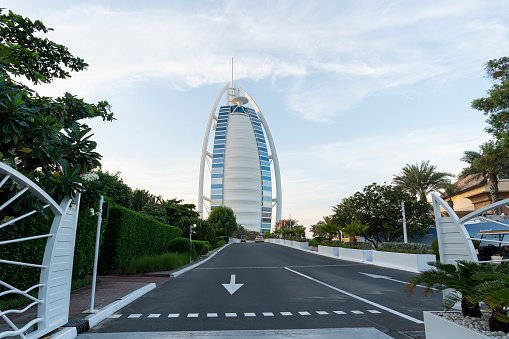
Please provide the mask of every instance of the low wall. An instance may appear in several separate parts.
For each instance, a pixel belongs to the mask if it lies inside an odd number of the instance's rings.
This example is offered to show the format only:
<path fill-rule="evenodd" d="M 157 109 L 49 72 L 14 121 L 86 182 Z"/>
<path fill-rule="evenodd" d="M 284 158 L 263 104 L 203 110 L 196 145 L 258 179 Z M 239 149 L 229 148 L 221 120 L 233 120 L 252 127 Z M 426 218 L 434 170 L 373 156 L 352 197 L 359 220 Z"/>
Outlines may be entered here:
<path fill-rule="evenodd" d="M 318 248 L 318 253 L 324 255 L 332 257 L 338 257 L 339 249 L 339 247 L 335 247 L 319 245 Z"/>
<path fill-rule="evenodd" d="M 300 249 L 309 250 L 309 245 L 307 241 L 305 242 L 293 241 L 293 245 L 292 247 Z"/>
<path fill-rule="evenodd" d="M 346 248 L 339 248 L 338 251 L 338 257 L 345 260 L 357 262 L 367 262 L 371 263 L 372 259 L 372 250 L 365 250 Z"/>
<path fill-rule="evenodd" d="M 378 266 L 399 269 L 418 273 L 434 268 L 426 263 L 432 261 L 436 261 L 436 256 L 431 254 L 416 254 L 404 253 L 390 252 L 378 251 L 372 250 L 372 264 Z"/>

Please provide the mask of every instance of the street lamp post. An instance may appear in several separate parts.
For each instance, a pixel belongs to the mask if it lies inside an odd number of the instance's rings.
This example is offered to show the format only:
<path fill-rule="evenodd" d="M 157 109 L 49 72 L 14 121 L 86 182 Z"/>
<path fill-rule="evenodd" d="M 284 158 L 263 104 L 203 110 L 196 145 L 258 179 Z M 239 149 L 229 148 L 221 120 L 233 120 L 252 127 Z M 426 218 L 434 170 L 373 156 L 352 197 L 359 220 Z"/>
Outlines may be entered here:
<path fill-rule="evenodd" d="M 402 210 L 403 223 L 403 227 L 404 243 L 408 243 L 407 232 L 406 223 L 405 208 L 404 201 L 401 202 L 402 208 L 401 212 Z"/>
<path fill-rule="evenodd" d="M 194 225 L 190 225 L 190 231 L 189 235 L 190 245 L 190 261 L 189 263 L 193 262 L 192 261 L 192 250 L 193 246 L 192 241 L 192 236 L 191 236 L 193 232 L 193 229 L 196 228 L 196 224 L 192 224 Z"/>

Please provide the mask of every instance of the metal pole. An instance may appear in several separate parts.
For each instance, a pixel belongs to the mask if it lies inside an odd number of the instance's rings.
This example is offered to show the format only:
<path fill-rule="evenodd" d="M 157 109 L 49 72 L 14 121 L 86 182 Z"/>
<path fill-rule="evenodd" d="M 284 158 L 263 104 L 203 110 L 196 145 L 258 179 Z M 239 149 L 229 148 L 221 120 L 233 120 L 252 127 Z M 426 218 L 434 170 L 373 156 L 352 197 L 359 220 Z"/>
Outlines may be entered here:
<path fill-rule="evenodd" d="M 406 223 L 405 210 L 404 201 L 402 201 L 402 209 L 403 223 L 403 227 L 404 243 L 408 243 L 407 232 Z"/>
<path fill-rule="evenodd" d="M 190 259 L 189 263 L 191 264 L 192 258 L 192 240 L 191 236 L 192 230 L 192 225 L 189 225 L 190 230 L 189 231 L 190 248 Z"/>
<path fill-rule="evenodd" d="M 94 307 L 95 299 L 95 294 L 97 274 L 97 268 L 99 248 L 100 238 L 100 233 L 102 218 L 102 210 L 105 197 L 101 196 L 99 204 L 99 212 L 97 226 L 96 240 L 94 258 L 93 270 L 92 281 L 91 298 L 90 307 L 90 313 L 95 313 Z"/>

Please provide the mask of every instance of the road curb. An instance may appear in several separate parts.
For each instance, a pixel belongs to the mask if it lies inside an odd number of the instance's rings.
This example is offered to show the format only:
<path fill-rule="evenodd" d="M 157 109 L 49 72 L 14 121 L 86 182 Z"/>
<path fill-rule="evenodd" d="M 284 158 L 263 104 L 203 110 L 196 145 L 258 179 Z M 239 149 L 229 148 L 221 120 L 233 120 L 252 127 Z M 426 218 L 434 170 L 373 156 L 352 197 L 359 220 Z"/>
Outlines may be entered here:
<path fill-rule="evenodd" d="M 83 319 L 86 322 L 88 322 L 88 328 L 92 328 L 105 319 L 120 309 L 124 307 L 147 293 L 152 290 L 156 288 L 156 283 L 150 283 L 117 300 L 101 309 L 98 313 L 92 314 Z M 51 338 L 54 339 L 69 339 L 76 338 L 78 334 L 78 331 L 76 327 L 67 327 L 54 334 Z"/>
<path fill-rule="evenodd" d="M 206 262 L 213 257 L 218 253 L 225 248 L 231 244 L 229 243 L 228 243 L 206 258 L 194 264 L 176 272 L 174 272 L 170 274 L 170 278 L 174 278 L 196 267 L 197 267 Z"/>

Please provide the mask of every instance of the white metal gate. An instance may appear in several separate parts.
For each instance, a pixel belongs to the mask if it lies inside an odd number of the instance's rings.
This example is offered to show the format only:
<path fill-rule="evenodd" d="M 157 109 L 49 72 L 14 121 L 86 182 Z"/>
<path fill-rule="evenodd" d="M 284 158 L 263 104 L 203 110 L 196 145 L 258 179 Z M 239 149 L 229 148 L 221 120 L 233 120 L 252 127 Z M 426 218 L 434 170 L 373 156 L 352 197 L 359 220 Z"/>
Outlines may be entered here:
<path fill-rule="evenodd" d="M 0 265 L 17 265 L 41 269 L 39 283 L 23 291 L 17 288 L 14 283 L 10 284 L 0 280 L 0 284 L 7 289 L 0 296 L 11 294 L 17 294 L 25 297 L 32 302 L 21 310 L 0 310 L 0 317 L 9 325 L 10 329 L 0 333 L 0 338 L 16 336 L 23 338 L 38 338 L 68 322 L 69 307 L 73 260 L 80 195 L 79 192 L 73 202 L 68 196 L 59 205 L 36 184 L 20 173 L 0 161 L 0 189 L 5 185 L 13 182 L 17 184 L 20 190 L 17 194 L 5 202 L 1 201 L 0 211 L 13 203 L 24 194 L 31 194 L 41 201 L 45 208 L 49 208 L 55 216 L 49 233 L 31 237 L 5 240 L 0 242 Z M 46 238 L 47 240 L 42 263 L 19 262 L 2 259 L 2 245 L 13 243 L 26 242 L 26 246 L 30 246 L 30 240 Z M 8 317 L 27 312 L 37 305 L 37 314 L 35 318 L 21 325 L 16 325 Z M 8 227 L 21 227 L 15 223 L 37 212 L 34 210 L 0 224 L 0 232 Z M 38 289 L 38 297 L 36 298 L 28 294 L 31 290 Z"/>

